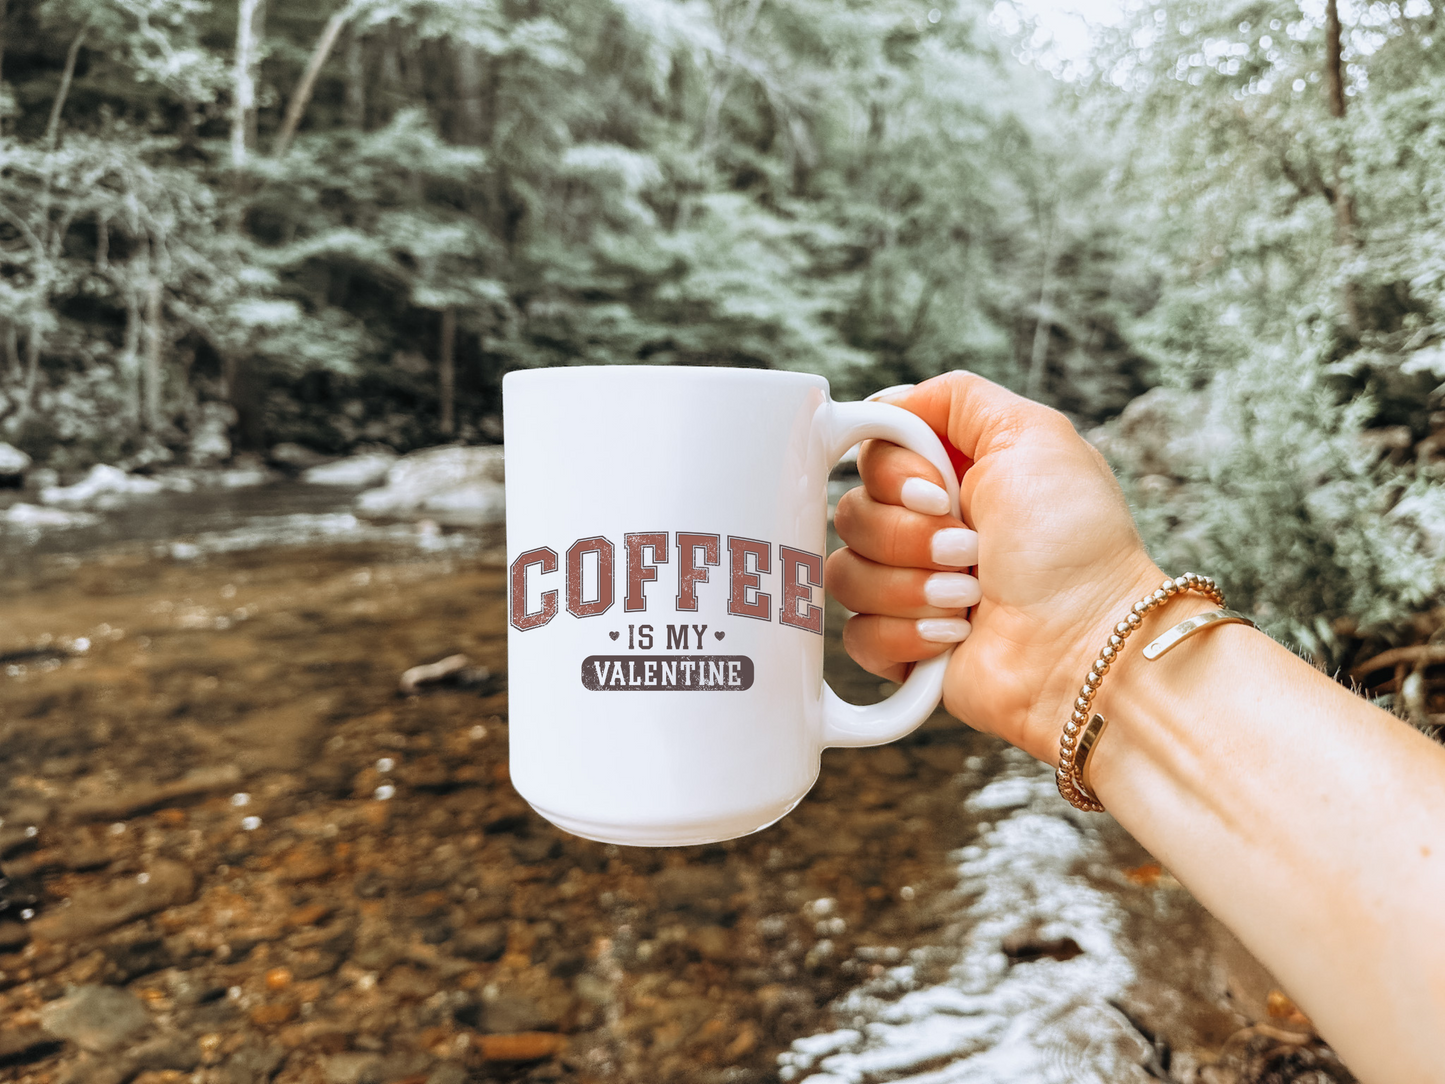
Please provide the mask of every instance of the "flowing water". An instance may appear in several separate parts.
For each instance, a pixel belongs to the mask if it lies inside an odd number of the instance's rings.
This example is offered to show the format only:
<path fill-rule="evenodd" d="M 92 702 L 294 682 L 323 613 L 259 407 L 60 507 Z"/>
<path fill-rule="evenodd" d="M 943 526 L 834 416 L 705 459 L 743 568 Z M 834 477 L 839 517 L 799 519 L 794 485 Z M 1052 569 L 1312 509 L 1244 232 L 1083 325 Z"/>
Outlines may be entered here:
<path fill-rule="evenodd" d="M 140 498 L 88 528 L 0 534 L 0 666 L 0 1030 L 0 1081 L 362 1082 L 504 1080 L 913 1082 L 1194 1081 L 1348 1079 L 1271 994 L 1272 983 L 1110 819 L 1079 814 L 1057 798 L 1048 769 L 940 714 L 906 740 L 878 749 L 827 751 L 815 791 L 779 825 L 731 844 L 668 851 L 607 847 L 567 837 L 533 815 L 506 782 L 505 574 L 499 536 L 443 531 L 431 524 L 371 525 L 352 517 L 349 491 L 284 484 Z M 134 1030 L 104 1040 L 64 1023 L 83 1011 L 75 990 L 118 988 L 139 1007 Z M 839 650 L 839 613 L 830 610 L 828 675 L 843 696 L 869 701 L 885 691 Z M 469 660 L 444 683 L 402 696 L 401 672 L 461 652 Z"/>

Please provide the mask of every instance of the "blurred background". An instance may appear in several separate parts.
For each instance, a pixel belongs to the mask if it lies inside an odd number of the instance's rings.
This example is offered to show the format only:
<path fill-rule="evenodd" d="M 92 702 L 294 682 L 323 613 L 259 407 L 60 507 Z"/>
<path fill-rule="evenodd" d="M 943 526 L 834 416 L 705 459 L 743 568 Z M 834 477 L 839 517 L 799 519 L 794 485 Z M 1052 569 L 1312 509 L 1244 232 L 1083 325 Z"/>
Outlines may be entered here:
<path fill-rule="evenodd" d="M 776 367 L 824 374 L 840 399 L 966 367 L 1061 409 L 1113 462 L 1159 563 L 1210 572 L 1270 632 L 1431 734 L 1445 720 L 1445 16 L 1437 0 L 1136 0 L 1080 5 L 1035 0 L 0 0 L 0 677 L 0 1080 L 48 1081 L 805 1080 L 1177 1080 L 1348 1079 L 1295 1007 L 1144 853 L 1049 797 L 1047 776 L 943 716 L 892 751 L 830 751 L 817 793 L 777 828 L 723 848 L 624 853 L 564 837 L 534 817 L 506 785 L 500 378 L 517 367 L 626 363 Z M 880 694 L 836 649 L 829 673 L 857 699 Z"/>

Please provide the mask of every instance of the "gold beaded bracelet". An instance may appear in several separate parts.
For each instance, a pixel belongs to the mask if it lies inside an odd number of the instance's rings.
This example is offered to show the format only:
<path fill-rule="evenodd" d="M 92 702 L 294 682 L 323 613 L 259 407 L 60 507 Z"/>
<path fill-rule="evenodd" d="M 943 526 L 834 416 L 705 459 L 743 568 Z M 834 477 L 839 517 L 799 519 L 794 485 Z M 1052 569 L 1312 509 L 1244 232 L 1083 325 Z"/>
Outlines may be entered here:
<path fill-rule="evenodd" d="M 1074 703 L 1072 712 L 1063 729 L 1056 779 L 1060 794 L 1074 806 L 1087 812 L 1101 812 L 1105 809 L 1083 779 L 1089 755 L 1108 722 L 1101 714 L 1090 714 L 1092 704 L 1104 676 L 1117 659 L 1128 637 L 1140 626 L 1145 615 L 1179 593 L 1202 594 L 1223 609 L 1226 604 L 1223 594 L 1212 578 L 1191 572 L 1177 578 L 1166 579 L 1158 589 L 1133 604 L 1125 619 L 1119 622 L 1096 658 Z M 1205 623 L 1198 623 L 1180 634 L 1178 626 L 1149 646 L 1154 659 L 1195 630 L 1205 627 Z M 1230 610 L 1224 620 L 1252 622 Z"/>

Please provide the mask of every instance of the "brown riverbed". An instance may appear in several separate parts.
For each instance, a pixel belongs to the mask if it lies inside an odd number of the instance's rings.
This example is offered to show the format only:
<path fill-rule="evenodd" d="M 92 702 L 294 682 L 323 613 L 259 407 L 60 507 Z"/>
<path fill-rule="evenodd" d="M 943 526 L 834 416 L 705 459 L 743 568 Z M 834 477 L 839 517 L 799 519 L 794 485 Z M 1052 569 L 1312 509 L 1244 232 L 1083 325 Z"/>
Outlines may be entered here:
<path fill-rule="evenodd" d="M 535 816 L 508 784 L 504 572 L 495 555 L 445 556 L 391 545 L 262 548 L 179 561 L 138 552 L 41 560 L 0 588 L 0 851 L 8 908 L 0 914 L 0 1082 L 417 1084 L 492 1080 L 752 1082 L 778 1079 L 778 1056 L 795 1041 L 839 1025 L 829 1005 L 908 958 L 920 983 L 945 975 L 963 907 L 955 851 L 975 841 L 981 818 L 964 800 L 1006 765 L 1006 750 L 941 715 L 907 740 L 880 749 L 827 751 L 816 790 L 778 826 L 726 845 L 668 850 L 614 848 L 569 837 Z M 1285 1007 L 1266 1004 L 1267 977 L 1247 976 L 1210 948 L 1208 918 L 1115 829 L 1102 872 L 1137 928 L 1139 1035 L 1217 1067 L 1216 1082 L 1259 1078 L 1265 1049 L 1295 1057 L 1295 1080 L 1333 1062 Z M 472 661 L 458 681 L 402 696 L 397 682 L 404 669 L 459 652 Z M 1069 958 L 1079 945 L 1025 935 L 1006 948 L 1009 967 Z M 877 696 L 877 682 L 837 657 L 828 664 L 844 693 Z M 125 991 L 123 1005 L 84 1001 L 97 986 Z"/>

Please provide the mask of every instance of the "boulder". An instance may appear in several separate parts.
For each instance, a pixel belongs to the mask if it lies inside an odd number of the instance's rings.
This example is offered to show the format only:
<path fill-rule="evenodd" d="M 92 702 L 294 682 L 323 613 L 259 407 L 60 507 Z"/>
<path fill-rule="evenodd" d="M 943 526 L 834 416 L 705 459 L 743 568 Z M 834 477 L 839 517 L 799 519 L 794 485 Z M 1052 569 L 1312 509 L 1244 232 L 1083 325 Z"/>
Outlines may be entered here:
<path fill-rule="evenodd" d="M 126 1045 L 133 1036 L 149 1027 L 151 1019 L 139 999 L 129 991 L 112 987 L 90 985 L 77 988 L 67 996 L 44 1006 L 40 1011 L 41 1026 L 51 1035 L 71 1041 L 83 1049 L 95 1053 L 105 1053 L 115 1051 Z"/>
<path fill-rule="evenodd" d="M 100 522 L 100 518 L 92 513 L 44 507 L 23 502 L 12 505 L 0 518 L 8 526 L 22 530 L 61 529 L 93 526 Z"/>
<path fill-rule="evenodd" d="M 31 465 L 31 459 L 29 455 L 7 443 L 0 442 L 0 486 L 17 487 L 22 483 L 25 473 Z"/>
<path fill-rule="evenodd" d="M 301 481 L 311 484 L 339 486 L 352 486 L 360 488 L 376 486 L 384 482 L 388 474 L 397 461 L 397 456 L 390 454 L 368 453 L 349 457 L 333 462 L 308 468 L 301 474 Z"/>
<path fill-rule="evenodd" d="M 1233 438 L 1226 425 L 1210 414 L 1208 400 L 1203 394 L 1156 387 L 1130 402 L 1118 417 L 1086 434 L 1086 438 L 1106 456 L 1115 467 L 1135 478 L 1185 479 L 1194 476 L 1211 461 L 1225 455 Z"/>
<path fill-rule="evenodd" d="M 83 479 L 68 487 L 55 486 L 47 487 L 40 492 L 40 501 L 45 504 L 72 506 L 93 505 L 100 508 L 114 507 L 128 497 L 158 493 L 167 487 L 158 479 L 130 474 L 111 465 L 97 463 Z"/>
<path fill-rule="evenodd" d="M 275 445 L 270 449 L 268 457 L 272 464 L 299 471 L 304 470 L 333 461 L 334 457 L 325 455 L 313 449 L 295 442 L 283 442 Z"/>
<path fill-rule="evenodd" d="M 189 445 L 189 457 L 192 464 L 198 466 L 211 466 L 229 459 L 232 453 L 232 443 L 229 436 L 231 429 L 237 422 L 237 412 L 229 403 L 209 402 L 202 405 L 199 418 L 193 428 Z"/>
<path fill-rule="evenodd" d="M 429 519 L 455 526 L 482 526 L 502 523 L 505 517 L 503 449 L 498 445 L 468 447 L 452 445 L 402 456 L 388 471 L 385 485 L 361 494 L 355 507 L 362 516 L 389 519 Z"/>

